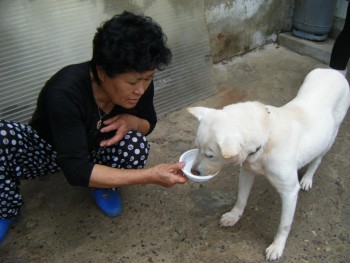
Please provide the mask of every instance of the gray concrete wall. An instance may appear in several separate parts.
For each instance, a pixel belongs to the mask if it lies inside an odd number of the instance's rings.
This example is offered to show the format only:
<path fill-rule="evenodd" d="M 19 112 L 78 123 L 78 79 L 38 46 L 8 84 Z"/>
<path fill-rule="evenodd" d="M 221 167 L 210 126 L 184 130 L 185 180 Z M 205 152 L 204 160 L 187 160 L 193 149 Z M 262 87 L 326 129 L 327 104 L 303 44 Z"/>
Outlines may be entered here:
<path fill-rule="evenodd" d="M 228 58 L 248 52 L 260 46 L 276 41 L 278 33 L 291 30 L 294 0 L 204 0 L 205 8 L 205 16 L 207 23 L 209 34 L 209 38 L 212 54 L 213 62 L 215 63 Z"/>

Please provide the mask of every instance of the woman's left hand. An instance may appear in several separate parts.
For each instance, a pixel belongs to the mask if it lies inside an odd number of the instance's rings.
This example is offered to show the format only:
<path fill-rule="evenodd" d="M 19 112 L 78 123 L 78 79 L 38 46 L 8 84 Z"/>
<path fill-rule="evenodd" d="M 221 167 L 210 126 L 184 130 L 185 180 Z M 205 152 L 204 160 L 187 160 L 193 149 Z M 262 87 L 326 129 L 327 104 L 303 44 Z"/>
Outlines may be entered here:
<path fill-rule="evenodd" d="M 105 126 L 100 131 L 100 132 L 105 133 L 113 131 L 116 131 L 115 135 L 112 138 L 104 140 L 101 141 L 100 146 L 103 147 L 110 146 L 117 143 L 122 139 L 124 138 L 127 133 L 131 130 L 138 130 L 140 120 L 141 121 L 146 121 L 135 116 L 127 114 L 120 114 L 104 121 L 103 123 Z"/>

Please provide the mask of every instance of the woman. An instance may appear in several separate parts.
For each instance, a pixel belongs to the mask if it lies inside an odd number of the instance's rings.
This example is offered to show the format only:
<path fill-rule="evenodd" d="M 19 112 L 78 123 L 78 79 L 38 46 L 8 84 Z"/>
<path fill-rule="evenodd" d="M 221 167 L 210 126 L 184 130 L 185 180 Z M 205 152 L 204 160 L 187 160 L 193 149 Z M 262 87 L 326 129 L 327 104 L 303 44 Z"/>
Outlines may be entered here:
<path fill-rule="evenodd" d="M 159 26 L 148 17 L 138 16 L 126 11 L 108 20 L 98 29 L 93 41 L 93 52 L 91 61 L 66 67 L 57 72 L 45 85 L 39 95 L 37 106 L 29 125 L 4 120 L 0 120 L 0 243 L 4 238 L 7 231 L 23 204 L 18 182 L 22 179 L 30 179 L 62 170 L 70 185 L 89 187 L 98 207 L 108 216 L 114 217 L 120 214 L 122 208 L 120 195 L 114 188 L 128 185 L 145 184 L 156 184 L 169 187 L 175 184 L 188 182 L 181 171 L 185 163 L 161 164 L 148 168 L 144 168 L 148 156 L 149 146 L 145 136 L 152 132 L 157 120 L 153 102 L 154 87 L 152 80 L 156 69 L 161 70 L 170 63 L 172 55 L 166 44 L 166 37 Z"/>

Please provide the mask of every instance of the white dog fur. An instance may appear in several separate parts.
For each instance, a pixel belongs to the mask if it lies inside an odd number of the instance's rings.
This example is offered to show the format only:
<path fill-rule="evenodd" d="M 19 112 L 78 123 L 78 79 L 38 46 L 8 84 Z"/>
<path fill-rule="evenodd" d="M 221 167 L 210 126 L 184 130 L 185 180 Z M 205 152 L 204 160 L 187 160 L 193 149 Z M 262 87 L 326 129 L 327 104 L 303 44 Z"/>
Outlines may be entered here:
<path fill-rule="evenodd" d="M 255 175 L 265 175 L 281 196 L 282 209 L 279 227 L 272 244 L 266 249 L 266 260 L 276 260 L 281 257 L 290 231 L 296 206 L 299 189 L 308 190 L 312 187 L 314 173 L 321 162 L 322 158 L 331 147 L 336 137 L 340 125 L 346 114 L 350 104 L 349 84 L 342 74 L 332 69 L 315 69 L 307 75 L 297 95 L 293 100 L 281 107 L 265 105 L 259 102 L 245 102 L 229 105 L 221 109 L 216 109 L 201 107 L 187 108 L 199 121 L 196 139 L 196 146 L 200 149 L 192 168 L 200 175 L 214 174 L 221 169 L 223 165 L 231 163 L 240 166 L 238 198 L 235 205 L 231 211 L 222 215 L 220 225 L 226 227 L 235 225 L 242 215 L 254 180 Z M 298 177 L 298 169 L 309 164 L 305 174 L 299 184 Z"/>

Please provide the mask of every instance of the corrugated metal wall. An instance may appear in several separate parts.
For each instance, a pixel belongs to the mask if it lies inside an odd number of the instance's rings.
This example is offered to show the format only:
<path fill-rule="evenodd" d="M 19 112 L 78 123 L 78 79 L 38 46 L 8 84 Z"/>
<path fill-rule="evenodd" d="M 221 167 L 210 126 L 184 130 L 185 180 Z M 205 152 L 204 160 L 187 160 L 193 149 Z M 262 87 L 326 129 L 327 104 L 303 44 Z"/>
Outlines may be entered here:
<path fill-rule="evenodd" d="M 151 16 L 161 25 L 168 38 L 168 43 L 173 52 L 174 57 L 171 65 L 167 70 L 157 73 L 155 80 L 156 87 L 155 102 L 156 109 L 159 115 L 163 114 L 216 93 L 212 78 L 212 69 L 208 36 L 204 18 L 203 1 L 171 0 L 125 0 L 121 1 L 109 0 L 62 0 L 58 1 L 40 0 L 0 0 L 0 118 L 4 119 L 27 122 L 35 108 L 37 95 L 47 79 L 59 69 L 66 65 L 89 60 L 91 56 L 91 42 L 97 26 L 115 14 L 127 10 Z"/>

